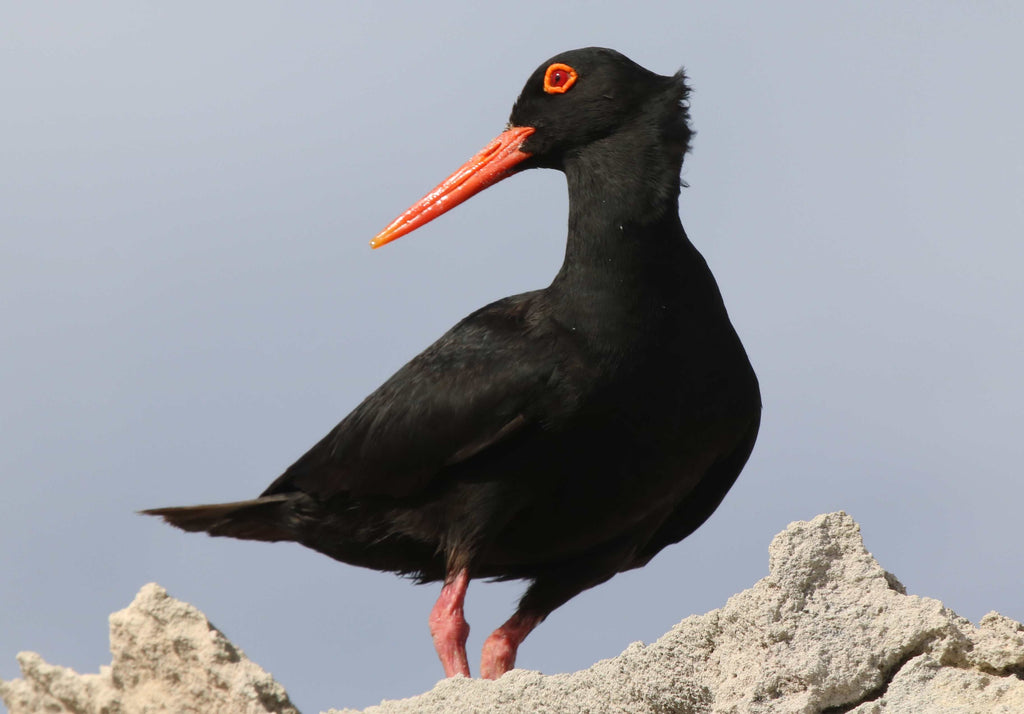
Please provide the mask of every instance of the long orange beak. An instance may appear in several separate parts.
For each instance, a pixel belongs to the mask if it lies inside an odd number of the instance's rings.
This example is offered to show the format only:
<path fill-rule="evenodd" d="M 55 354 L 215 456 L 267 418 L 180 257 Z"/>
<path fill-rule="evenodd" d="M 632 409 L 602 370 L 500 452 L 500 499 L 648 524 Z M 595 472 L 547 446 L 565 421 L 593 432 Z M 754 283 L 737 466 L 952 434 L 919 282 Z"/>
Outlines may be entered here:
<path fill-rule="evenodd" d="M 377 248 L 398 238 L 416 229 L 458 205 L 489 186 L 509 176 L 513 167 L 532 155 L 519 149 L 527 138 L 536 130 L 532 127 L 515 127 L 502 133 L 434 189 L 406 211 L 370 241 L 371 248 Z"/>

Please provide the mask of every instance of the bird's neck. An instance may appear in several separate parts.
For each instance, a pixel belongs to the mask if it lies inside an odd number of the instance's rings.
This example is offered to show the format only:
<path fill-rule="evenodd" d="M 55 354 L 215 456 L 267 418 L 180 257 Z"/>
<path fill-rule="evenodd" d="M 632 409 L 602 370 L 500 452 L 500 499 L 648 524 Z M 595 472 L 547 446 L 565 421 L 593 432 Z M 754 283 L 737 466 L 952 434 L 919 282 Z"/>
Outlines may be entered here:
<path fill-rule="evenodd" d="M 605 320 L 619 313 L 629 320 L 649 310 L 653 304 L 679 299 L 680 282 L 689 270 L 700 270 L 703 261 L 689 243 L 678 216 L 681 152 L 666 151 L 666 147 L 653 141 L 649 147 L 637 142 L 597 142 L 564 162 L 569 191 L 569 227 L 565 260 L 551 287 L 576 320 L 586 321 L 589 315 L 602 315 Z"/>

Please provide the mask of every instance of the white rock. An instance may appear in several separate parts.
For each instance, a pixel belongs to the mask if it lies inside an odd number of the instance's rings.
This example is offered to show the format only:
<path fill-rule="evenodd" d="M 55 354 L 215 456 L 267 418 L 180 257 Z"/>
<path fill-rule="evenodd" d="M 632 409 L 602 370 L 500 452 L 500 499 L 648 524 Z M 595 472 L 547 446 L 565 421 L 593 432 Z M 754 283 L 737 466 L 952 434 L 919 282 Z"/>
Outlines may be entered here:
<path fill-rule="evenodd" d="M 156 584 L 145 585 L 127 608 L 110 615 L 111 667 L 102 667 L 99 674 L 80 675 L 70 669 L 47 664 L 35 652 L 17 655 L 24 679 L 0 683 L 0 694 L 12 714 L 60 713 L 81 714 L 146 714 L 155 713 L 208 714 L 215 712 L 298 714 L 283 687 L 215 629 L 203 614 L 191 605 L 169 597 L 165 590 Z"/>
<path fill-rule="evenodd" d="M 573 674 L 548 676 L 516 669 L 496 682 L 461 678 L 443 680 L 425 695 L 368 708 L 366 714 L 469 712 L 703 714 L 843 714 L 1024 714 L 1024 626 L 993 612 L 983 618 L 978 628 L 932 599 L 907 595 L 897 579 L 884 571 L 864 548 L 858 526 L 847 514 L 835 513 L 792 524 L 770 544 L 770 574 L 714 612 L 687 618 L 652 645 L 633 644 L 620 655 Z M 159 586 L 147 585 L 128 609 L 111 616 L 112 666 L 93 676 L 45 664 L 37 654 L 19 655 L 25 679 L 0 684 L 0 694 L 13 714 L 44 712 L 131 714 L 138 712 L 295 712 L 282 688 L 227 641 L 195 608 L 169 598 Z"/>

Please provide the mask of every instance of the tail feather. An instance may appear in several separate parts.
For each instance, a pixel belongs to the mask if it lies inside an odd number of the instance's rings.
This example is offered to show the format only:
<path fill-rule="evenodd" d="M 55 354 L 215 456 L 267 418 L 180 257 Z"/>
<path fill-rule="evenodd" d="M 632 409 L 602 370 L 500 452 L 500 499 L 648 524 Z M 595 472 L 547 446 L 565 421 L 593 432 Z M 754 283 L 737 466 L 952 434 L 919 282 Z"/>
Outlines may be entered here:
<path fill-rule="evenodd" d="M 245 501 L 192 506 L 159 508 L 142 510 L 141 514 L 163 517 L 165 522 L 188 532 L 206 532 L 213 536 L 225 536 L 249 540 L 270 541 L 295 540 L 289 526 L 291 522 L 289 502 L 292 497 L 288 494 L 278 494 Z"/>

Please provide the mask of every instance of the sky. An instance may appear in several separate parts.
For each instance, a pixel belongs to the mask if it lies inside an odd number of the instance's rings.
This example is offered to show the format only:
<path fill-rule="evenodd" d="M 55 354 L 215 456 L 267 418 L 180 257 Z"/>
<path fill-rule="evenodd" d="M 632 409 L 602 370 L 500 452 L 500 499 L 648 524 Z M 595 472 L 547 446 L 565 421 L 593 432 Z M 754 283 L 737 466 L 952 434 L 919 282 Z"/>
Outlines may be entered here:
<path fill-rule="evenodd" d="M 692 83 L 693 153 L 686 158 L 680 212 L 691 239 L 708 260 L 760 380 L 765 407 L 760 438 L 745 471 L 708 524 L 646 566 L 584 593 L 552 614 L 522 645 L 518 665 L 548 673 L 573 671 L 657 637 L 685 616 L 707 612 L 767 574 L 769 540 L 790 522 L 841 509 L 859 520 L 868 549 L 915 594 L 934 597 L 975 622 L 990 609 L 1024 621 L 1024 478 L 1024 281 L 1024 95 L 1014 86 L 1024 62 L 1024 5 L 1009 2 L 551 3 L 511 3 L 168 3 L 6 4 L 0 39 L 0 679 L 17 677 L 16 651 L 38 651 L 50 662 L 92 673 L 109 660 L 106 620 L 150 580 L 198 607 L 256 662 L 275 675 L 305 713 L 408 696 L 430 689 L 441 675 L 426 622 L 439 588 L 341 564 L 297 545 L 250 543 L 181 533 L 136 509 L 252 498 L 389 375 L 464 315 L 495 298 L 546 286 L 562 263 L 566 212 L 565 180 L 557 171 L 525 171 L 394 244 L 372 252 L 367 240 L 501 131 L 523 82 L 541 62 L 565 49 L 610 46 L 661 75 L 685 66 Z M 523 583 L 474 583 L 467 594 L 471 667 L 487 634 L 511 613 Z"/>

